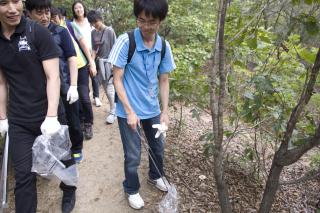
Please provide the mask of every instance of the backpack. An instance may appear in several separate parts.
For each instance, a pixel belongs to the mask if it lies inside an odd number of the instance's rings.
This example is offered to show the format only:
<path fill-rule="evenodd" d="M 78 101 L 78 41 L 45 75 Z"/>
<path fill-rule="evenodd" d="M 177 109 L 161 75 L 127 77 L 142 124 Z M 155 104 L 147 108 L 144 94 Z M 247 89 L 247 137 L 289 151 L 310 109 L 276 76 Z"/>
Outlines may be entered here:
<path fill-rule="evenodd" d="M 61 87 L 60 85 L 60 90 L 62 94 L 67 94 L 70 84 L 70 79 L 69 66 L 68 62 L 64 57 L 64 53 L 62 48 L 61 47 L 63 40 L 62 42 L 63 39 L 60 34 L 63 30 L 67 30 L 64 27 L 51 23 L 48 28 L 59 50 L 60 55 L 59 58 L 59 65 L 60 77 L 60 81 Z"/>
<path fill-rule="evenodd" d="M 127 32 L 129 40 L 129 47 L 128 51 L 127 66 L 130 63 L 133 56 L 136 48 L 136 44 L 134 34 L 134 30 Z M 165 38 L 164 40 L 162 36 L 161 39 L 162 43 L 161 54 L 160 64 L 165 55 L 166 51 L 166 45 Z M 116 91 L 115 93 L 115 103 L 119 102 L 118 101 L 118 97 Z"/>

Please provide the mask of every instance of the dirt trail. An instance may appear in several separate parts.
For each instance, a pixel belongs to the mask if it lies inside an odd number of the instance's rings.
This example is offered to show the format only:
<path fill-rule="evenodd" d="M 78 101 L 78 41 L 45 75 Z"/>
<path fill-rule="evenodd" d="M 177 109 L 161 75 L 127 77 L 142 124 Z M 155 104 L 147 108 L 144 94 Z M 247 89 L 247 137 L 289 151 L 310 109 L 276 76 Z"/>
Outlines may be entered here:
<path fill-rule="evenodd" d="M 134 210 L 129 207 L 125 196 L 122 189 L 122 183 L 124 175 L 123 168 L 123 154 L 117 122 L 112 125 L 105 125 L 105 119 L 108 107 L 106 95 L 102 95 L 103 106 L 98 108 L 93 105 L 94 115 L 94 135 L 93 139 L 84 142 L 84 159 L 78 167 L 80 176 L 78 185 L 76 206 L 73 213 L 109 213 L 152 212 L 156 212 L 157 204 L 161 199 L 163 194 L 153 187 L 147 184 L 147 175 L 148 161 L 146 151 L 142 155 L 142 161 L 140 167 L 140 178 L 141 186 L 140 193 L 145 202 L 145 206 L 143 210 L 139 211 Z M 38 212 L 45 213 L 57 213 L 61 212 L 61 201 L 62 193 L 58 187 L 59 183 L 56 181 L 49 181 L 39 177 L 38 182 Z M 14 212 L 13 192 L 13 186 L 11 182 L 10 189 L 10 212 Z"/>

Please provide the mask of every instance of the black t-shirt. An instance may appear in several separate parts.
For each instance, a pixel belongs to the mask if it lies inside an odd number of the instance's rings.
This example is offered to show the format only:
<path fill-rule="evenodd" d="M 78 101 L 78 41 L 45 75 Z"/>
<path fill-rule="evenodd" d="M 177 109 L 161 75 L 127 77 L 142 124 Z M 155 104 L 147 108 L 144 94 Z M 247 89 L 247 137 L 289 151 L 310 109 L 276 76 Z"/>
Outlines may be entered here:
<path fill-rule="evenodd" d="M 3 34 L 0 26 L 0 67 L 6 78 L 9 89 L 8 120 L 14 123 L 21 123 L 38 122 L 44 120 L 47 112 L 47 107 L 46 78 L 42 64 L 42 61 L 59 57 L 59 51 L 48 29 L 38 24 L 34 24 L 34 39 L 26 37 L 26 20 L 23 16 L 20 22 L 10 40 L 6 39 Z"/>

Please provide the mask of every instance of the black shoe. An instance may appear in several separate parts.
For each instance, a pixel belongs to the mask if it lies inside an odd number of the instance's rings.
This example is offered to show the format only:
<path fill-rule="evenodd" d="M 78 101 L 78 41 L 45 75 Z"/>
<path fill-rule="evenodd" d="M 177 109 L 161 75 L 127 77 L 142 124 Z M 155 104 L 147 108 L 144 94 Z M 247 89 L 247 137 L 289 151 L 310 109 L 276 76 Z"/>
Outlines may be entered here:
<path fill-rule="evenodd" d="M 93 136 L 92 125 L 91 123 L 87 123 L 83 124 L 85 125 L 84 135 L 86 140 L 90 140 Z"/>
<path fill-rule="evenodd" d="M 73 208 L 74 209 L 76 198 L 75 191 L 70 192 L 68 191 L 64 192 L 63 191 L 62 206 L 62 213 L 68 213 L 72 212 Z"/>

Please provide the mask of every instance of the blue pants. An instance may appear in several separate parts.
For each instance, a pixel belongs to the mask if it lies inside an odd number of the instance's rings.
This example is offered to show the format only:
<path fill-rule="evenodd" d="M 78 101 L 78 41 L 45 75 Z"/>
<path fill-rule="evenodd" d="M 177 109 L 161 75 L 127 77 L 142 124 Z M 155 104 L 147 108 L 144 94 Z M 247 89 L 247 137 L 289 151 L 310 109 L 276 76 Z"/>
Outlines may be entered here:
<path fill-rule="evenodd" d="M 31 172 L 32 164 L 32 147 L 35 140 L 37 136 L 41 135 L 40 126 L 42 122 L 23 124 L 17 124 L 9 122 L 9 153 L 12 159 L 14 169 L 15 173 L 15 203 L 16 213 L 36 213 L 37 205 L 36 173 Z M 76 190 L 76 187 L 72 186 L 68 186 L 61 182 L 60 187 L 64 192 L 72 192 Z M 73 159 L 63 162 L 67 167 L 72 165 L 75 163 Z"/>
<path fill-rule="evenodd" d="M 93 124 L 93 115 L 92 106 L 89 95 L 89 71 L 87 66 L 83 67 L 78 70 L 78 89 L 80 104 L 80 120 L 86 122 L 84 123 L 89 123 Z"/>
<path fill-rule="evenodd" d="M 140 163 L 141 157 L 141 140 L 142 135 L 138 129 L 136 130 L 131 129 L 127 123 L 127 119 L 118 117 L 118 122 L 124 153 L 124 163 L 125 179 L 123 182 L 124 191 L 129 194 L 134 194 L 138 192 L 140 187 L 139 179 L 138 174 L 138 167 Z M 162 135 L 156 139 L 155 136 L 157 129 L 153 129 L 151 125 L 160 123 L 160 115 L 149 119 L 141 120 L 142 128 L 148 141 L 148 144 L 150 148 L 149 153 L 155 154 L 152 156 L 156 163 L 156 166 L 155 166 L 149 155 L 149 178 L 153 180 L 157 179 L 164 175 L 163 168 L 164 144 L 164 138 Z M 156 168 L 156 167 L 159 169 L 159 173 Z"/>

